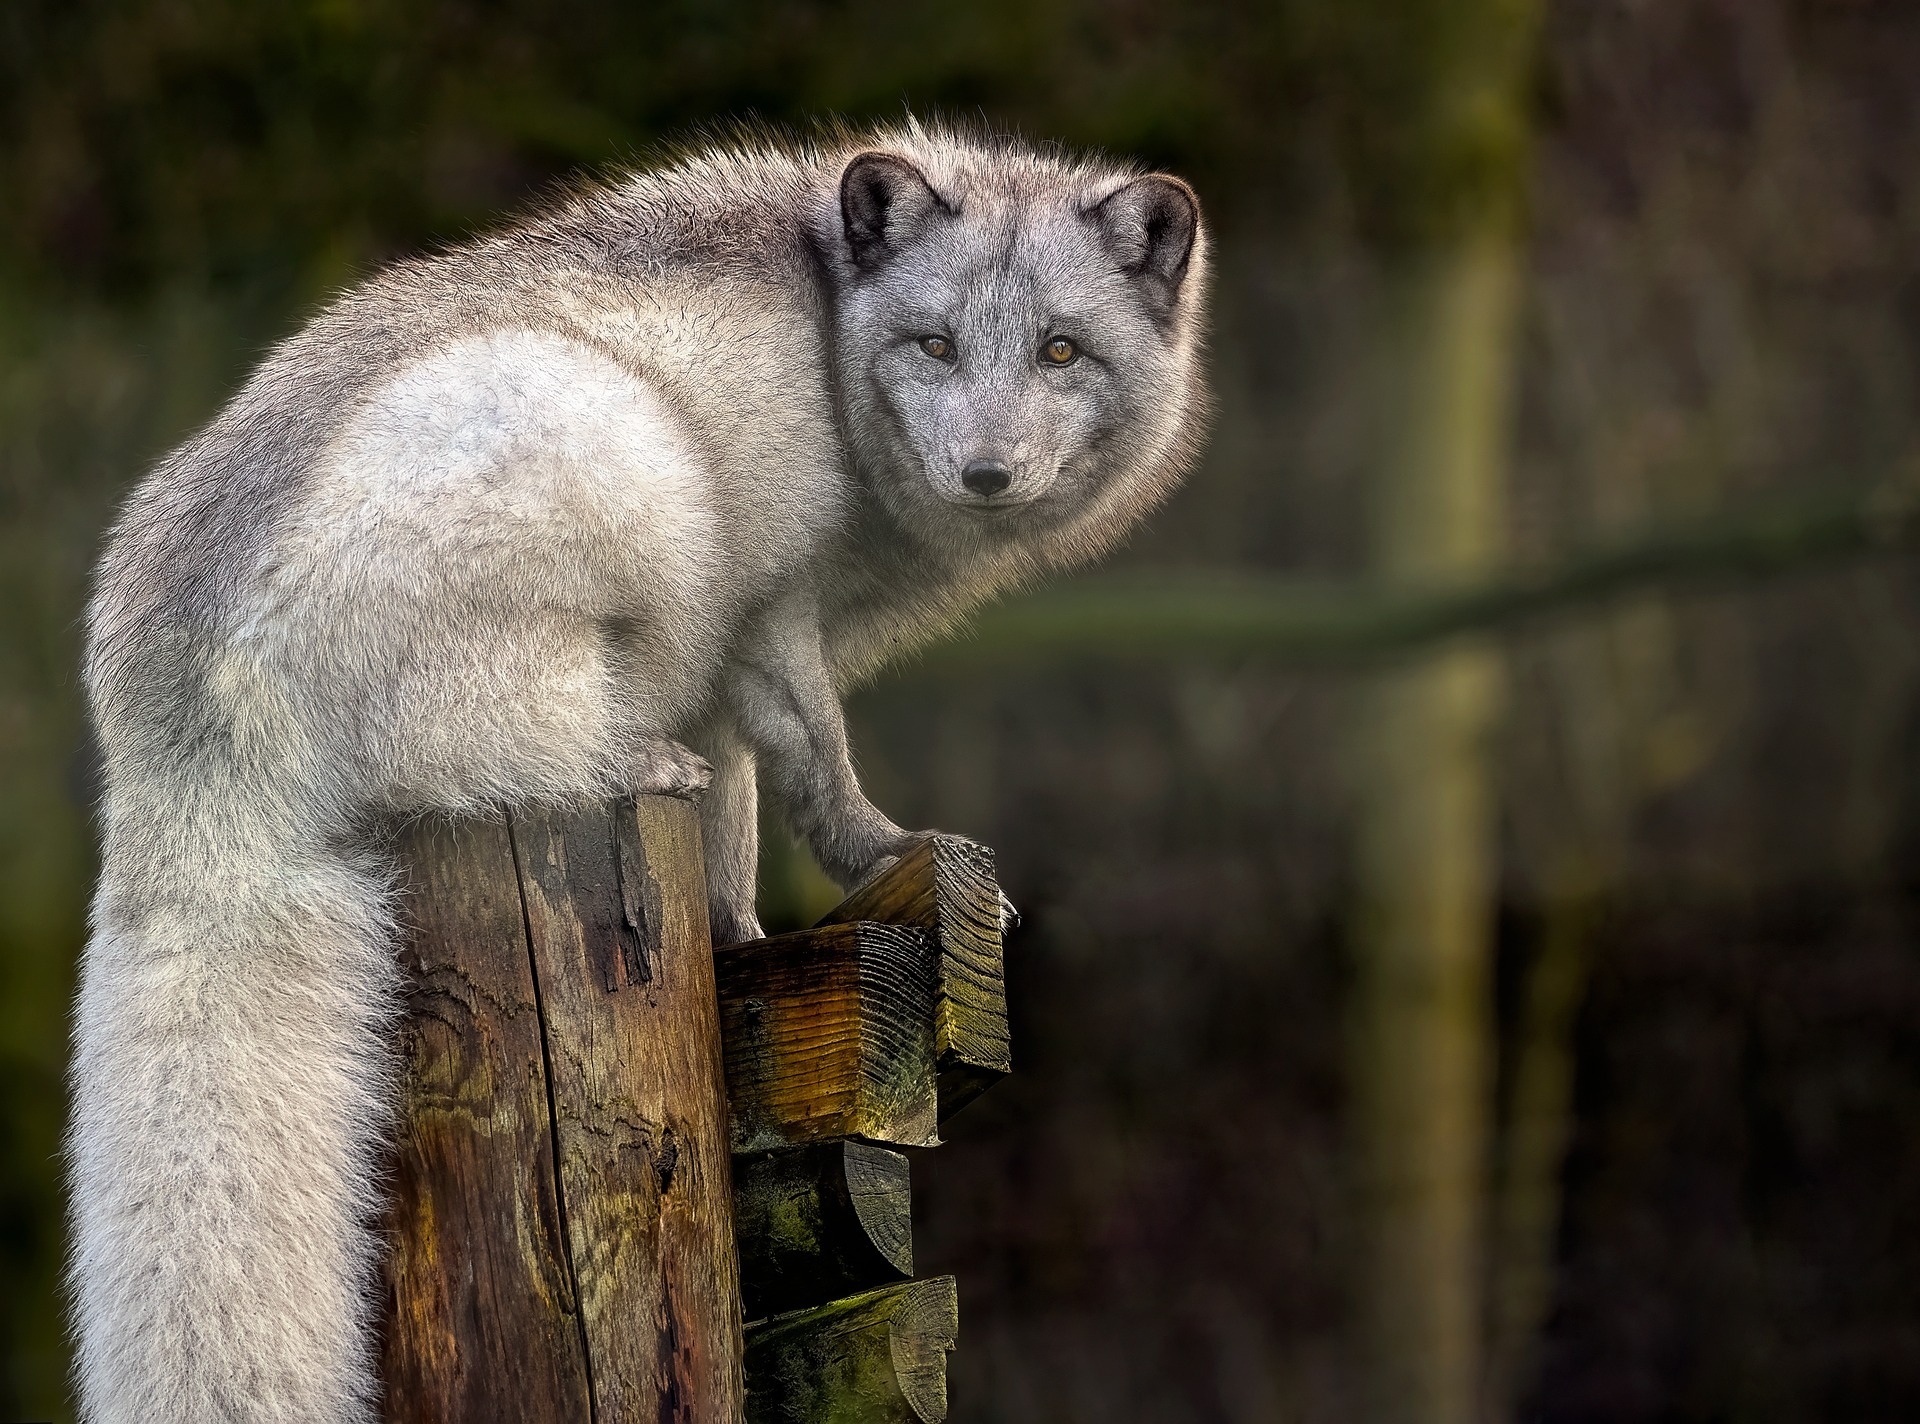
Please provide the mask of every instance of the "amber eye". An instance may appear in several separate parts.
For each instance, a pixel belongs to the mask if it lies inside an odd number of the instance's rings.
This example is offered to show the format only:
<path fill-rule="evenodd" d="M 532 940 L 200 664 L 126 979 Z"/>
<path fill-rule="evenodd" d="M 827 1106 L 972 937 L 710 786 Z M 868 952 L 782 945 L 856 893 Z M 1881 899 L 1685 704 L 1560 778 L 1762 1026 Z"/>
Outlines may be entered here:
<path fill-rule="evenodd" d="M 934 335 L 920 337 L 919 345 L 928 356 L 940 360 L 947 360 L 952 355 L 952 343 L 944 337 Z"/>
<path fill-rule="evenodd" d="M 1057 336 L 1048 341 L 1042 350 L 1042 359 L 1049 364 L 1062 366 L 1072 363 L 1079 354 L 1073 343 L 1066 338 Z"/>

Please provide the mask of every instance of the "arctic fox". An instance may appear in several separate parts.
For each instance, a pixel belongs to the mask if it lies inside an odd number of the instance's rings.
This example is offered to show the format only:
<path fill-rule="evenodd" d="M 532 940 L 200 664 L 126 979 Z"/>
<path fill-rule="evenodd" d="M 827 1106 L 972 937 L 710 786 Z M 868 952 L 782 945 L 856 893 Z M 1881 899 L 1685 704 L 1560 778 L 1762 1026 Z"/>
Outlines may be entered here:
<path fill-rule="evenodd" d="M 89 612 L 85 680 L 105 757 L 104 863 L 78 997 L 70 1153 L 80 1409 L 93 1424 L 368 1420 L 378 1406 L 370 1335 L 379 1159 L 388 1125 L 396 892 L 380 829 L 407 814 L 699 789 L 716 943 L 755 937 L 756 785 L 764 786 L 831 875 L 850 888 L 913 840 L 863 797 L 850 764 L 839 699 L 848 685 L 1014 581 L 1094 557 L 1173 487 L 1193 458 L 1205 411 L 1201 364 L 1205 242 L 1194 194 L 1175 177 L 915 124 L 797 144 L 752 138 L 571 198 L 503 233 L 386 271 L 340 298 L 272 352 L 221 414 L 138 486 L 114 527 Z"/>

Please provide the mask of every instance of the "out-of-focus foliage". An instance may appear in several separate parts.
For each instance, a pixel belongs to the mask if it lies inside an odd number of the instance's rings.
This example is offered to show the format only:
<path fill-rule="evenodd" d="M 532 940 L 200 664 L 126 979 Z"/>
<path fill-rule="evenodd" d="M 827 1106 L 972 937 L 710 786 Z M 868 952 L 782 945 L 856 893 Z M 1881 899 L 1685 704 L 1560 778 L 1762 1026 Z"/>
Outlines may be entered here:
<path fill-rule="evenodd" d="M 1444 233 L 1463 207 L 1510 191 L 1528 139 L 1503 91 L 1532 32 L 1521 0 L 1466 6 L 1423 0 L 1170 6 L 1127 0 L 933 7 L 850 0 L 821 5 L 695 0 L 632 7 L 585 0 L 475 4 L 325 0 L 262 7 L 243 0 L 108 5 L 22 0 L 0 18 L 0 109 L 9 220 L 0 236 L 10 270 L 121 297 L 187 277 L 293 280 L 297 299 L 319 296 L 367 263 L 460 235 L 523 200 L 555 175 L 647 158 L 664 136 L 683 141 L 745 115 L 799 127 L 824 114 L 896 117 L 907 104 L 1179 164 L 1227 212 L 1268 205 L 1323 218 L 1330 203 L 1352 210 L 1362 231 L 1400 239 Z"/>
<path fill-rule="evenodd" d="M 226 279 L 297 271 L 306 297 L 325 292 L 365 263 L 458 235 L 523 201 L 555 175 L 646 158 L 665 136 L 681 140 L 748 114 L 793 126 L 830 113 L 899 116 L 907 102 L 1161 158 L 1174 156 L 1224 178 L 1255 127 L 1298 109 L 1286 92 L 1303 68 L 1283 9 L 993 3 L 965 8 L 747 3 L 541 4 L 351 3 L 66 6 L 29 0 L 6 14 L 7 244 L 14 266 L 122 295 L 187 274 Z"/>

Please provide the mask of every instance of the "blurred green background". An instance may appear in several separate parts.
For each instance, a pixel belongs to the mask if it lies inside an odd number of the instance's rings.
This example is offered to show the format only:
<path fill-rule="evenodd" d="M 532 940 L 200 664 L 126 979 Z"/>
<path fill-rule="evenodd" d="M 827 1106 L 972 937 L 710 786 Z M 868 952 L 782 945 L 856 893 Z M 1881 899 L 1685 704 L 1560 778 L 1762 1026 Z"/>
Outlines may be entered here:
<path fill-rule="evenodd" d="M 477 231 L 571 173 L 615 170 L 719 120 L 944 112 L 1145 157 L 1195 182 L 1217 235 L 1216 436 L 1190 486 L 1108 573 L 989 614 L 972 641 L 880 681 L 852 709 L 868 789 L 896 818 L 987 839 L 1029 924 L 1009 947 L 1019 1073 L 965 1117 L 917 1182 L 922 1267 L 960 1272 L 965 1308 L 951 1391 L 956 1421 L 1870 1420 L 1920 1417 L 1920 591 L 1911 557 L 1920 473 L 1920 8 L 1894 0 L 1277 0 L 1262 5 L 990 0 L 980 5 L 289 0 L 9 0 L 0 25 L 0 1419 L 65 1417 L 58 1162 L 68 998 L 90 876 L 89 769 L 74 667 L 87 570 L 116 499 L 151 460 L 209 416 L 258 354 L 333 291 L 384 261 Z M 795 924 L 828 890 L 778 837 L 764 867 L 770 921 Z"/>

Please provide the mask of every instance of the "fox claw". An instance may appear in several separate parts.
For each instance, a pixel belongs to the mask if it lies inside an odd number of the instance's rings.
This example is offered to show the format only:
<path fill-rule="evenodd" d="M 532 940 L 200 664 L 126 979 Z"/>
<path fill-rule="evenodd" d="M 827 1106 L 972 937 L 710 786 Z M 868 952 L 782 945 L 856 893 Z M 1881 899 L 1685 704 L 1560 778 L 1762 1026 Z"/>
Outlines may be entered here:
<path fill-rule="evenodd" d="M 1023 918 L 1002 890 L 999 894 L 1000 922 L 1000 929 L 1003 936 L 1015 929 L 1019 928 Z"/>

